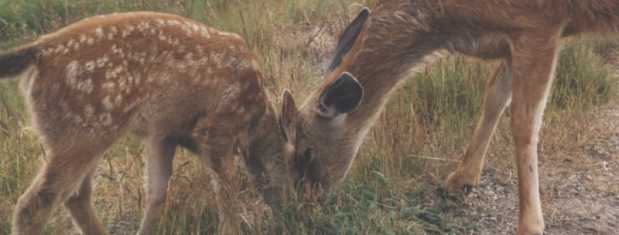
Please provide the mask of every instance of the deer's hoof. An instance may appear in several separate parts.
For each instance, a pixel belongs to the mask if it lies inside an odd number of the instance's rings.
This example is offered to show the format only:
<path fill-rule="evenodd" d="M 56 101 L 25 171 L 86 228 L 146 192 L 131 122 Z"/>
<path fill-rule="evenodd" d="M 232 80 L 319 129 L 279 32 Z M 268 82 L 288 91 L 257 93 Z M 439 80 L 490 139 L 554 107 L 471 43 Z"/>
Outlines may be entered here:
<path fill-rule="evenodd" d="M 456 170 L 447 177 L 445 184 L 445 188 L 448 192 L 453 193 L 462 193 L 462 192 L 466 193 L 471 191 L 473 187 L 478 186 L 480 181 L 479 176 L 470 176 L 470 174 L 463 174 L 461 170 Z"/>

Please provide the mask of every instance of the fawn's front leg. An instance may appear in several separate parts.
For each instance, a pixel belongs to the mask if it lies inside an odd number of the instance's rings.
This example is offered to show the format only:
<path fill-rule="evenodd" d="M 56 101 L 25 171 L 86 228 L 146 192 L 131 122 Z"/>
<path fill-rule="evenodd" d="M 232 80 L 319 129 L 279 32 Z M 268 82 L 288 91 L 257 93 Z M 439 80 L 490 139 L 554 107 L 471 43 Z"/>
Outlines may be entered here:
<path fill-rule="evenodd" d="M 237 177 L 235 177 L 235 170 L 234 157 L 233 153 L 228 155 L 216 155 L 215 159 L 211 158 L 211 166 L 216 174 L 216 178 L 213 182 L 216 196 L 216 200 L 219 218 L 218 233 L 223 235 L 234 234 L 240 234 L 240 225 L 241 221 L 238 215 L 239 211 L 239 204 L 240 200 L 237 196 L 240 190 L 238 187 Z"/>
<path fill-rule="evenodd" d="M 160 223 L 161 216 L 166 199 L 167 190 L 173 167 L 173 160 L 176 147 L 176 144 L 161 137 L 150 137 L 145 140 L 146 151 L 145 162 L 146 160 L 145 168 L 146 180 L 145 184 L 146 194 L 146 202 L 144 210 L 144 214 L 138 234 L 157 234 L 157 229 Z"/>
<path fill-rule="evenodd" d="M 236 183 L 235 170 L 235 156 L 237 148 L 237 141 L 239 137 L 239 125 L 232 120 L 228 120 L 224 123 L 219 122 L 215 123 L 209 119 L 199 120 L 193 134 L 195 141 L 200 144 L 200 151 L 203 159 L 213 171 L 215 173 L 211 182 L 215 195 L 219 218 L 218 234 L 240 234 L 240 218 L 237 217 L 239 205 L 239 201 L 237 197 L 239 190 Z"/>

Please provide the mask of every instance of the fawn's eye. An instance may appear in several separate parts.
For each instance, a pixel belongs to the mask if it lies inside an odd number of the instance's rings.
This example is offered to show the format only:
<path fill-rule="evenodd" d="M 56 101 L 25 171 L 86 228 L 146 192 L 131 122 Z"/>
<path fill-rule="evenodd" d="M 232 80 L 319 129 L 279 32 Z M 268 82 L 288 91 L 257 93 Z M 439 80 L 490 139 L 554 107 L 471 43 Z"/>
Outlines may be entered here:
<path fill-rule="evenodd" d="M 307 148 L 298 159 L 298 163 L 297 168 L 303 177 L 304 176 L 307 174 L 310 164 L 312 161 L 312 150 L 311 148 Z"/>

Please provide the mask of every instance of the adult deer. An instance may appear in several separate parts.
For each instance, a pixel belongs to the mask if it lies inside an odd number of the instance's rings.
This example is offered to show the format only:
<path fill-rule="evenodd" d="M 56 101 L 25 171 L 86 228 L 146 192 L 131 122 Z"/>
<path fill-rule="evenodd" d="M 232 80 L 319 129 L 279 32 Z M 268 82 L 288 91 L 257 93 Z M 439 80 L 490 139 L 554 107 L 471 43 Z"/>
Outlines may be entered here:
<path fill-rule="evenodd" d="M 611 0 L 589 1 L 554 0 L 507 0 L 499 1 L 477 0 L 466 1 L 456 0 L 427 1 L 422 0 L 378 0 L 372 15 L 365 9 L 348 28 L 338 47 L 338 51 L 321 88 L 311 95 L 296 115 L 282 117 L 300 123 L 298 132 L 302 134 L 295 145 L 297 158 L 306 160 L 301 169 L 306 185 L 320 186 L 328 188 L 345 177 L 368 131 L 383 109 L 390 95 L 406 78 L 419 71 L 438 57 L 451 53 L 458 53 L 482 59 L 503 61 L 506 76 L 498 76 L 488 83 L 485 97 L 484 112 L 468 148 L 458 168 L 448 178 L 446 183 L 447 189 L 456 190 L 468 185 L 478 185 L 488 143 L 497 123 L 505 108 L 511 100 L 513 138 L 516 145 L 516 155 L 519 180 L 519 217 L 518 234 L 543 234 L 544 226 L 539 191 L 537 160 L 537 148 L 543 113 L 553 78 L 561 37 L 578 34 L 613 32 L 619 30 L 619 1 Z"/>
<path fill-rule="evenodd" d="M 234 154 L 242 156 L 268 202 L 276 202 L 288 183 L 290 144 L 286 137 L 294 130 L 285 122 L 279 122 L 262 83 L 263 77 L 253 56 L 239 36 L 215 30 L 192 20 L 173 15 L 148 12 L 134 12 L 88 18 L 30 43 L 0 55 L 0 79 L 20 78 L 22 91 L 32 115 L 32 124 L 39 134 L 45 149 L 45 161 L 34 181 L 18 201 L 14 214 L 12 234 L 22 235 L 40 234 L 53 209 L 62 202 L 72 216 L 75 223 L 84 234 L 105 234 L 91 203 L 91 182 L 95 168 L 103 152 L 126 132 L 133 132 L 143 139 L 146 147 L 146 206 L 139 234 L 155 234 L 172 170 L 172 163 L 176 147 L 184 147 L 201 156 L 218 175 L 223 186 L 230 177 Z M 289 93 L 284 92 L 283 111 L 290 110 L 292 99 Z"/>

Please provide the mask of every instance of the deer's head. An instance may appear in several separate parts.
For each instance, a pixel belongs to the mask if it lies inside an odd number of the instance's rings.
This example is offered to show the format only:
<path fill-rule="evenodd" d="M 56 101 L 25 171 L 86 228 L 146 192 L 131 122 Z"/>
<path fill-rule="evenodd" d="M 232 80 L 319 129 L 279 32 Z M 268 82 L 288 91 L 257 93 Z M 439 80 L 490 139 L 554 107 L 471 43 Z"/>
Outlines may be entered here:
<path fill-rule="evenodd" d="M 293 99 L 288 93 L 284 94 L 279 122 L 279 126 L 287 147 L 283 151 L 286 159 L 288 170 L 287 183 L 295 186 L 296 189 L 305 189 L 305 196 L 315 196 L 323 189 L 327 189 L 344 177 L 349 168 L 349 163 L 346 159 L 354 158 L 362 138 L 368 128 L 348 120 L 348 115 L 357 110 L 364 97 L 364 89 L 352 74 L 338 70 L 347 55 L 356 45 L 357 39 L 364 29 L 364 25 L 369 16 L 369 9 L 364 9 L 359 15 L 347 28 L 342 35 L 327 73 L 333 78 L 329 81 L 325 80 L 325 85 L 309 96 L 304 105 L 298 110 Z"/>

